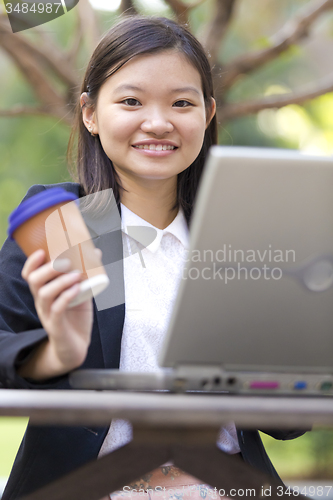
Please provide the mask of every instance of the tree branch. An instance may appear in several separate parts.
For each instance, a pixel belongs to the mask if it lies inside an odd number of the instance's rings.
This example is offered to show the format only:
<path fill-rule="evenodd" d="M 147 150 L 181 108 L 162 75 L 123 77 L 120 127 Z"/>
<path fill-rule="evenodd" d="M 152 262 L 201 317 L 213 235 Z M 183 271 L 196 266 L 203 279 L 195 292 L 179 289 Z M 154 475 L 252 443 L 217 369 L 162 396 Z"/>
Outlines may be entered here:
<path fill-rule="evenodd" d="M 227 31 L 235 6 L 236 0 L 216 0 L 211 22 L 207 26 L 204 34 L 200 39 L 201 42 L 210 56 L 211 60 L 211 64 L 214 68 L 217 62 L 218 54 L 219 49 Z"/>
<path fill-rule="evenodd" d="M 189 11 L 197 7 L 205 1 L 206 0 L 198 0 L 194 2 L 191 4 L 185 4 L 180 0 L 165 0 L 165 1 L 171 8 L 174 12 L 176 16 L 177 20 L 180 24 L 187 24 L 189 20 Z"/>
<path fill-rule="evenodd" d="M 7 29 L 0 29 L 0 44 L 3 48 L 12 58 L 30 84 L 37 97 L 41 102 L 43 108 L 59 118 L 69 122 L 71 112 L 64 97 L 61 96 L 45 76 L 41 68 L 35 53 L 23 37 L 19 34 L 8 33 Z"/>
<path fill-rule="evenodd" d="M 76 10 L 76 24 L 72 38 L 71 46 L 66 55 L 66 59 L 69 65 L 75 66 L 79 52 L 82 47 L 84 41 L 84 37 L 88 35 L 88 40 L 89 50 L 91 53 L 96 46 L 100 36 L 96 14 L 88 1 L 84 0 L 80 0 Z M 76 86 L 80 81 L 77 79 Z"/>
<path fill-rule="evenodd" d="M 32 44 L 27 38 L 20 34 L 16 33 L 15 36 L 19 38 L 22 46 L 24 45 L 28 51 L 43 63 L 50 69 L 66 84 L 70 86 L 76 86 L 78 81 L 78 75 L 62 52 L 53 43 L 42 31 L 35 27 L 35 32 L 38 32 L 38 35 L 42 37 L 43 43 L 38 45 L 36 44 Z M 7 21 L 7 15 L 0 15 L 0 35 L 9 35 L 13 36 L 11 29 Z"/>
<path fill-rule="evenodd" d="M 89 52 L 92 53 L 96 46 L 99 40 L 100 36 L 96 15 L 96 14 L 89 1 L 87 0 L 80 0 L 77 6 L 78 10 L 79 18 L 80 25 L 86 39 L 87 39 L 88 43 Z"/>
<path fill-rule="evenodd" d="M 333 72 L 330 75 L 318 81 L 316 85 L 312 84 L 305 87 L 294 92 L 283 94 L 268 96 L 261 99 L 236 103 L 225 104 L 218 109 L 218 119 L 220 123 L 247 115 L 256 113 L 264 109 L 280 108 L 292 104 L 301 104 L 309 100 L 333 91 Z"/>
<path fill-rule="evenodd" d="M 134 5 L 132 0 L 121 0 L 120 8 L 119 9 L 121 13 L 128 15 L 137 15 L 138 13 L 138 12 Z"/>
<path fill-rule="evenodd" d="M 271 38 L 272 45 L 268 48 L 240 56 L 230 63 L 224 66 L 221 78 L 221 85 L 224 91 L 231 87 L 239 76 L 250 72 L 274 59 L 289 48 L 289 47 L 308 35 L 309 29 L 316 19 L 323 13 L 333 8 L 333 0 L 315 0 L 310 2 L 302 9 L 298 13 L 295 18 L 291 20 L 283 27 L 281 31 Z"/>

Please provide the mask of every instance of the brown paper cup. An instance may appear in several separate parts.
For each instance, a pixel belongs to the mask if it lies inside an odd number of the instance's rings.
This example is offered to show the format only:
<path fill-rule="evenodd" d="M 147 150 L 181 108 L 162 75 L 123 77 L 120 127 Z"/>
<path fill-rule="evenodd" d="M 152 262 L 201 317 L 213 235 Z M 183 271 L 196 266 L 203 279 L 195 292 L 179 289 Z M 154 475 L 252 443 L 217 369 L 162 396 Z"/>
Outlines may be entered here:
<path fill-rule="evenodd" d="M 92 241 L 88 230 L 75 201 L 71 201 L 54 205 L 40 212 L 24 222 L 13 232 L 13 237 L 25 254 L 29 256 L 35 251 L 42 248 L 46 254 L 46 262 L 52 261 L 54 269 L 57 270 L 57 261 L 67 258 L 71 261 L 71 270 L 77 270 L 82 273 L 79 293 L 69 305 L 72 307 L 96 295 L 105 289 L 109 282 L 105 269 Z"/>

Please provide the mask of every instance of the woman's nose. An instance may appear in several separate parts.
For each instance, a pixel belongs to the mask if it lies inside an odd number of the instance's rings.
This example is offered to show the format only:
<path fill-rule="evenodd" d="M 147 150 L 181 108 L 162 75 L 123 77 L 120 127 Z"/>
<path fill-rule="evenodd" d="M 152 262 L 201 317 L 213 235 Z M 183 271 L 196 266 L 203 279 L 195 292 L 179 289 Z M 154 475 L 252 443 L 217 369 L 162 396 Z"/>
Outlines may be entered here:
<path fill-rule="evenodd" d="M 142 131 L 146 133 L 152 133 L 159 136 L 163 135 L 163 134 L 172 132 L 174 129 L 173 125 L 165 114 L 158 110 L 155 110 L 148 114 L 147 114 L 144 120 L 141 125 Z"/>

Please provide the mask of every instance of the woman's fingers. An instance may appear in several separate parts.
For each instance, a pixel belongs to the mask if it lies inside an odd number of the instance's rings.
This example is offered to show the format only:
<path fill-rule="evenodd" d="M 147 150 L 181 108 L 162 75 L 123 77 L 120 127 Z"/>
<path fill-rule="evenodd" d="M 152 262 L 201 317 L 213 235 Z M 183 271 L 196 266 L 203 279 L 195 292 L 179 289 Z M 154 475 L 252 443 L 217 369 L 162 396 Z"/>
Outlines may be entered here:
<path fill-rule="evenodd" d="M 33 271 L 39 267 L 44 263 L 45 259 L 45 252 L 43 249 L 39 249 L 31 254 L 27 259 L 22 269 L 21 276 L 26 280 L 32 271 Z"/>
<path fill-rule="evenodd" d="M 40 307 L 44 310 L 48 310 L 52 305 L 52 311 L 53 309 L 52 303 L 62 294 L 66 293 L 65 298 L 68 296 L 67 291 L 72 299 L 72 292 L 70 292 L 71 288 L 80 281 L 82 273 L 78 271 L 74 271 L 67 274 L 62 275 L 54 279 L 45 285 L 40 287 L 37 293 Z M 68 302 L 65 299 L 66 304 Z"/>
<path fill-rule="evenodd" d="M 68 306 L 72 300 L 76 297 L 80 290 L 80 283 L 76 283 L 61 294 L 53 303 L 51 307 L 51 312 L 56 314 L 59 315 L 63 313 L 67 310 Z"/>
<path fill-rule="evenodd" d="M 31 292 L 35 298 L 40 288 L 55 278 L 62 275 L 62 273 L 70 270 L 70 263 L 69 259 L 65 259 L 61 262 L 61 266 L 57 265 L 57 270 L 54 269 L 53 262 L 49 262 L 45 265 L 41 265 L 45 260 L 39 261 L 37 257 L 32 260 L 22 276 L 28 282 Z"/>
<path fill-rule="evenodd" d="M 30 255 L 25 264 L 22 270 L 22 277 L 28 282 L 30 289 L 35 301 L 35 304 L 38 314 L 47 314 L 52 306 L 52 312 L 58 314 L 66 310 L 67 306 L 79 291 L 79 286 L 73 289 L 73 285 L 77 284 L 81 278 L 81 271 L 65 273 L 71 268 L 71 263 L 69 259 L 57 260 L 57 269 L 54 269 L 54 262 L 49 262 L 45 265 L 45 252 L 41 249 Z M 61 300 L 58 297 L 63 295 Z"/>
<path fill-rule="evenodd" d="M 69 271 L 71 267 L 71 261 L 68 259 L 59 259 L 55 262 L 50 262 L 44 266 L 41 265 L 45 262 L 45 252 L 43 249 L 39 249 L 29 256 L 23 267 L 21 275 L 29 284 L 32 289 L 32 294 L 41 286 L 60 274 L 61 273 L 65 273 Z M 102 256 L 102 251 L 96 247 L 94 250 L 100 259 Z"/>

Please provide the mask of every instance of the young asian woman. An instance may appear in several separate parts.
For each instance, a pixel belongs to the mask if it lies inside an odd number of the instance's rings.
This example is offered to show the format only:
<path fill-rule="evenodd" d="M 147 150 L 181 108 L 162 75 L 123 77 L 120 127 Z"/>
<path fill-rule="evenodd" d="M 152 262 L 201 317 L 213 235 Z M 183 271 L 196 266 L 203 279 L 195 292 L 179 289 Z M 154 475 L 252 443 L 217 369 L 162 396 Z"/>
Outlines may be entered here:
<path fill-rule="evenodd" d="M 46 264 L 43 250 L 36 251 L 27 259 L 14 241 L 7 239 L 0 253 L 0 382 L 4 388 L 70 389 L 67 375 L 76 368 L 118 368 L 130 371 L 153 371 L 157 369 L 157 353 L 163 339 L 179 282 L 187 246 L 188 234 L 195 197 L 209 147 L 217 142 L 216 108 L 210 66 L 202 46 L 187 29 L 168 19 L 136 16 L 124 18 L 107 32 L 93 53 L 83 81 L 70 143 L 70 151 L 75 152 L 76 182 L 57 185 L 81 197 L 112 188 L 125 233 L 128 225 L 138 224 L 156 228 L 160 243 L 154 250 L 147 248 L 142 251 L 147 267 L 124 258 L 123 271 L 124 303 L 99 312 L 92 299 L 69 310 L 68 306 L 79 290 L 77 274 L 56 272 L 51 263 Z M 110 427 L 94 429 L 28 426 L 4 494 L 3 500 L 13 500 L 31 492 L 84 464 L 126 443 L 132 437 L 129 423 L 115 420 Z M 263 447 L 258 432 L 236 429 L 232 423 L 221 430 L 218 443 L 221 449 L 229 453 L 238 453 L 247 462 L 267 473 L 278 477 Z M 201 483 L 169 464 L 165 469 L 167 483 L 173 472 L 187 486 Z M 271 431 L 271 435 L 280 439 L 291 439 L 303 433 L 296 431 Z M 31 188 L 24 199 L 53 186 L 38 185 Z M 150 487 L 161 472 L 157 470 L 149 476 L 146 486 Z M 125 248 L 127 236 L 123 234 L 118 243 Z M 141 313 L 134 312 L 138 303 Z M 167 281 L 167 287 L 158 286 Z"/>

